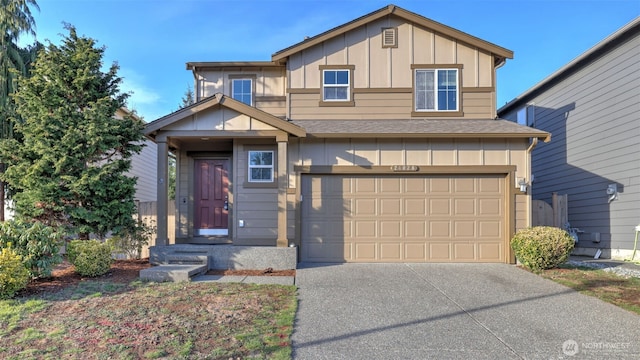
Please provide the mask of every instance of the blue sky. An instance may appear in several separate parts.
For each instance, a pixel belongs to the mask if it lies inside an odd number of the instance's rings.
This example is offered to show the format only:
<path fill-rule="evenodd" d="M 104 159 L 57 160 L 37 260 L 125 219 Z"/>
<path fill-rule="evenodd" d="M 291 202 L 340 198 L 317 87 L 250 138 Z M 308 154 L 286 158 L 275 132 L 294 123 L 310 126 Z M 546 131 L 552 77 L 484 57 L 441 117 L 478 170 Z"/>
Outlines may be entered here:
<path fill-rule="evenodd" d="M 119 75 L 125 79 L 121 90 L 132 93 L 128 105 L 148 122 L 176 110 L 187 88 L 194 81 L 190 71 L 185 70 L 185 63 L 191 61 L 227 61 L 270 60 L 271 54 L 300 41 L 306 36 L 312 36 L 393 3 L 408 10 L 514 51 L 514 58 L 498 71 L 498 107 L 503 105 L 635 18 L 640 15 L 640 0 L 341 0 L 247 0 L 241 1 L 219 0 L 37 0 L 41 10 L 35 12 L 37 39 L 59 44 L 64 31 L 63 22 L 73 24 L 79 33 L 95 39 L 106 47 L 105 64 L 118 63 L 120 67 Z"/>

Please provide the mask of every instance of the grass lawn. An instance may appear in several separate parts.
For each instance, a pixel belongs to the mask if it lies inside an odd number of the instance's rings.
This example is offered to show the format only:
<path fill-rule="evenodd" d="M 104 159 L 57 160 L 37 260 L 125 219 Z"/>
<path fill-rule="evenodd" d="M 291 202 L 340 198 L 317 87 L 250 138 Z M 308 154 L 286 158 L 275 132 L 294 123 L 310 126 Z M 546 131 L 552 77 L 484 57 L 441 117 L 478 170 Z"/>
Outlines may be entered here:
<path fill-rule="evenodd" d="M 230 283 L 147 283 L 139 281 L 120 283 L 102 279 L 92 279 L 68 286 L 53 292 L 0 301 L 0 358 L 5 359 L 245 359 L 289 359 L 291 355 L 291 335 L 297 304 L 295 286 L 261 285 Z"/>
<path fill-rule="evenodd" d="M 595 297 L 640 315 L 640 278 L 633 277 L 627 278 L 608 272 L 602 270 L 585 267 L 578 267 L 566 265 L 562 265 L 560 268 L 543 271 L 541 275 L 546 278 L 574 289 L 583 294 Z"/>

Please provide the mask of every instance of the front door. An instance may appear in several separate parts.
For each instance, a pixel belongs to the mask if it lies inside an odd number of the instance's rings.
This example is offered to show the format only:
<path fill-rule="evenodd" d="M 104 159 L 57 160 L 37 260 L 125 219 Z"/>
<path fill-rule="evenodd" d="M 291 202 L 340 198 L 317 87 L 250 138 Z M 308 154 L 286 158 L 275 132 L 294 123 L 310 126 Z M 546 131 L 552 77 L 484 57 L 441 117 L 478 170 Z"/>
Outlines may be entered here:
<path fill-rule="evenodd" d="M 194 196 L 195 204 L 195 214 L 194 231 L 196 236 L 228 236 L 228 179 L 229 159 L 207 160 L 195 160 L 195 192 Z"/>

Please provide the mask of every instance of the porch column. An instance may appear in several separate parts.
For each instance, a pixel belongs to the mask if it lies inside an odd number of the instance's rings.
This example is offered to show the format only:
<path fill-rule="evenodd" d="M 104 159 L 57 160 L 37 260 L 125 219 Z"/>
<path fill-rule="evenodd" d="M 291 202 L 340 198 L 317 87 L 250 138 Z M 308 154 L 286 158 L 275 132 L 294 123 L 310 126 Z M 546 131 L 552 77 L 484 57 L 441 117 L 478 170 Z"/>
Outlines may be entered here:
<path fill-rule="evenodd" d="M 284 138 L 277 137 L 278 151 L 277 172 L 278 186 L 278 226 L 277 247 L 288 247 L 287 230 L 287 195 L 288 181 L 289 181 L 287 172 L 288 162 L 288 138 L 285 134 Z"/>
<path fill-rule="evenodd" d="M 168 146 L 166 138 L 156 139 L 157 145 L 157 226 L 157 237 L 155 243 L 156 246 L 169 245 L 168 236 Z"/>

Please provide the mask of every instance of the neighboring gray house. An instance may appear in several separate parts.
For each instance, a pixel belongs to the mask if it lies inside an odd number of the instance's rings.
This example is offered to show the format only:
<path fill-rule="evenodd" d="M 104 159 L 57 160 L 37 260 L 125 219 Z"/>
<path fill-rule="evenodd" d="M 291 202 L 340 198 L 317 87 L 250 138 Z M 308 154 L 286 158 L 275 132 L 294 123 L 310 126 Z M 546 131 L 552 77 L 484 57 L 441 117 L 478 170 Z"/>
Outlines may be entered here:
<path fill-rule="evenodd" d="M 568 194 L 568 218 L 571 226 L 581 229 L 575 254 L 594 255 L 600 248 L 603 257 L 630 258 L 634 245 L 635 228 L 640 222 L 640 16 L 498 110 L 497 116 L 552 133 L 553 142 L 539 144 L 532 154 L 532 194 L 534 199 L 550 202 L 553 192 Z"/>
<path fill-rule="evenodd" d="M 157 148 L 156 144 L 146 138 L 143 142 L 145 145 L 140 153 L 134 155 L 131 159 L 131 168 L 127 175 L 137 177 L 135 200 L 141 202 L 152 202 L 157 200 L 157 180 L 156 176 L 157 170 Z M 137 117 L 137 115 L 124 108 L 120 108 L 116 113 L 115 118 L 122 118 L 127 114 Z"/>

